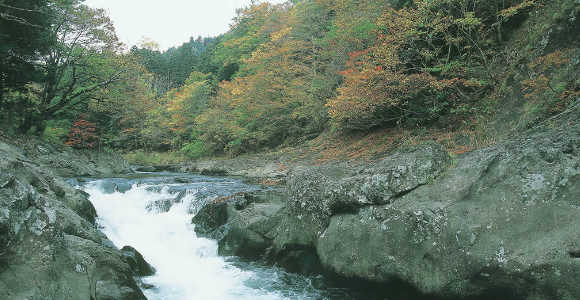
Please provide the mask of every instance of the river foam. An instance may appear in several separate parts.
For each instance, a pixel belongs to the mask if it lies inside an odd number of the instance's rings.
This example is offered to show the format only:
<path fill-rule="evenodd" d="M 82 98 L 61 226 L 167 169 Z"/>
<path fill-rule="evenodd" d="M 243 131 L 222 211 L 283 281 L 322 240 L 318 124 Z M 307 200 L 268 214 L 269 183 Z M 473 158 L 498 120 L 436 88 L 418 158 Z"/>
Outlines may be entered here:
<path fill-rule="evenodd" d="M 163 187 L 160 191 L 151 191 L 151 185 L 135 185 L 124 193 L 119 192 L 105 193 L 98 180 L 86 186 L 85 191 L 90 194 L 90 199 L 97 211 L 102 230 L 117 247 L 130 245 L 139 250 L 148 262 L 156 268 L 156 275 L 142 279 L 147 284 L 156 287 L 143 290 L 148 299 L 277 299 L 284 299 L 279 293 L 249 287 L 244 283 L 256 275 L 233 266 L 217 255 L 217 246 L 215 241 L 197 237 L 191 224 L 190 205 L 195 201 L 196 193 L 190 193 L 179 203 L 174 204 L 167 213 L 147 212 L 147 205 L 157 200 L 174 198 L 176 195 L 168 193 L 168 186 Z"/>

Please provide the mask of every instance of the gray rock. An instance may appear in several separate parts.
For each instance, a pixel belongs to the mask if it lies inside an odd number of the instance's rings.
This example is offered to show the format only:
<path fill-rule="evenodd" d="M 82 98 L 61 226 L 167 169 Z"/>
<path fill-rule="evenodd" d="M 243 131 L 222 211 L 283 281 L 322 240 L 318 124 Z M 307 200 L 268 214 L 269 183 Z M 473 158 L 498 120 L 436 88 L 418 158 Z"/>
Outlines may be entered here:
<path fill-rule="evenodd" d="M 547 124 L 494 146 L 452 158 L 438 145 L 426 144 L 400 150 L 377 162 L 361 164 L 333 163 L 316 167 L 298 167 L 291 171 L 287 181 L 288 200 L 281 203 L 272 201 L 251 202 L 237 207 L 234 200 L 210 204 L 202 209 L 194 219 L 197 232 L 218 239 L 221 254 L 261 258 L 284 265 L 295 271 L 304 272 L 315 270 L 317 265 L 340 277 L 375 283 L 381 286 L 405 285 L 414 288 L 417 294 L 456 299 L 521 299 L 540 300 L 557 299 L 572 300 L 580 297 L 580 184 L 580 112 L 576 110 Z"/>
<path fill-rule="evenodd" d="M 156 200 L 146 205 L 146 210 L 149 212 L 159 213 L 163 213 L 168 212 L 171 208 L 174 202 L 174 199 L 159 199 L 161 200 Z"/>
<path fill-rule="evenodd" d="M 192 223 L 196 224 L 195 230 L 198 235 L 218 240 L 218 251 L 220 255 L 230 256 L 234 255 L 252 259 L 262 259 L 266 262 L 275 263 L 295 272 L 308 273 L 320 273 L 321 269 L 315 249 L 312 245 L 317 236 L 316 226 L 306 220 L 290 215 L 283 207 L 286 197 L 279 191 L 271 190 L 237 194 L 228 197 L 224 197 L 206 205 L 193 217 Z"/>
<path fill-rule="evenodd" d="M 156 170 L 157 169 L 153 166 L 138 166 L 134 168 L 135 171 L 140 172 L 155 172 Z"/>
<path fill-rule="evenodd" d="M 355 212 L 358 208 L 369 205 L 384 204 L 390 203 L 393 199 L 401 196 L 421 186 L 432 182 L 448 167 L 450 160 L 448 153 L 439 145 L 432 143 L 428 143 L 404 149 L 380 161 L 349 172 L 340 172 L 331 167 L 306 168 L 297 170 L 290 175 L 287 184 L 289 195 L 289 206 L 296 215 L 307 214 L 312 216 L 323 227 L 327 225 L 330 216 L 340 213 Z"/>
<path fill-rule="evenodd" d="M 580 176 L 580 126 L 576 126 L 536 132 L 515 141 L 467 154 L 454 162 L 454 166 L 428 184 L 419 186 L 386 204 L 380 205 L 373 204 L 360 208 L 359 212 L 333 215 L 328 226 L 316 242 L 317 252 L 324 267 L 344 277 L 353 277 L 378 282 L 388 282 L 398 278 L 410 283 L 423 293 L 466 298 L 493 294 L 500 291 L 506 299 L 580 299 L 580 286 L 575 282 L 580 272 L 580 262 L 570 254 L 580 247 Z"/>
<path fill-rule="evenodd" d="M 125 246 L 121 249 L 124 259 L 131 268 L 135 276 L 150 276 L 155 274 L 155 270 L 150 264 L 146 262 L 142 255 L 134 248 L 130 246 Z"/>
<path fill-rule="evenodd" d="M 48 170 L 44 162 L 33 161 L 17 148 L 0 141 L 0 299 L 145 299 L 133 278 L 133 273 L 120 252 L 96 227 L 94 223 L 96 213 L 94 208 L 88 200 L 88 195 L 74 188 Z M 52 150 L 42 145 L 37 149 L 39 154 L 45 155 Z"/>
<path fill-rule="evenodd" d="M 57 145 L 51 144 L 30 136 L 26 136 L 19 139 L 10 141 L 10 143 L 17 145 L 20 153 L 36 164 L 51 170 L 51 172 L 59 176 L 65 177 L 84 176 L 109 176 L 117 174 L 124 174 L 132 172 L 129 164 L 119 154 L 110 152 L 90 150 L 78 150 L 62 145 Z"/>

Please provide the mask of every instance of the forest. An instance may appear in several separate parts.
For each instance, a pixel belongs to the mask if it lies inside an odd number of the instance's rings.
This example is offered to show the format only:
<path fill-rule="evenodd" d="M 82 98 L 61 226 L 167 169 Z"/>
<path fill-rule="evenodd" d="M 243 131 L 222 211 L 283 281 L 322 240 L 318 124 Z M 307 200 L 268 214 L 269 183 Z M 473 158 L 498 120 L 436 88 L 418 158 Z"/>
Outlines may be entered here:
<path fill-rule="evenodd" d="M 0 129 L 6 133 L 38 135 L 49 141 L 74 147 L 104 150 L 160 152 L 178 152 L 190 159 L 212 156 L 234 156 L 301 144 L 324 133 L 340 137 L 390 128 L 438 128 L 450 131 L 481 128 L 492 115 L 505 111 L 507 99 L 518 98 L 523 102 L 521 116 L 516 123 L 517 128 L 526 128 L 562 111 L 580 96 L 578 40 L 573 35 L 545 29 L 545 24 L 572 23 L 579 27 L 576 17 L 580 9 L 575 0 L 395 0 L 373 1 L 345 0 L 294 0 L 278 5 L 257 2 L 239 10 L 228 33 L 212 38 L 193 37 L 180 46 L 161 51 L 154 41 L 147 40 L 129 49 L 119 41 L 112 23 L 104 10 L 91 8 L 79 0 L 0 0 Z"/>

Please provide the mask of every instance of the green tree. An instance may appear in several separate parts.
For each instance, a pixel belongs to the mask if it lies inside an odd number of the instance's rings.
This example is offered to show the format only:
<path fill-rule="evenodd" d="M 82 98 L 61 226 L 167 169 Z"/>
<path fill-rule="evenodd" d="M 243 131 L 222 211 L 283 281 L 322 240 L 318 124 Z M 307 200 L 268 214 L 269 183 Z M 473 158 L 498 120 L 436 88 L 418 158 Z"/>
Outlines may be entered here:
<path fill-rule="evenodd" d="M 19 127 L 25 122 L 23 117 L 35 113 L 34 107 L 38 100 L 33 92 L 39 88 L 28 84 L 34 81 L 39 81 L 42 75 L 38 70 L 37 62 L 41 56 L 46 54 L 51 45 L 50 41 L 47 37 L 49 33 L 51 22 L 51 12 L 48 0 L 0 0 L 0 125 L 7 129 L 26 130 Z"/>
<path fill-rule="evenodd" d="M 55 41 L 55 46 L 50 49 L 49 54 L 44 56 L 42 65 L 44 76 L 42 83 L 42 90 L 38 107 L 39 116 L 31 119 L 31 123 L 27 127 L 37 126 L 42 130 L 42 121 L 51 119 L 88 101 L 93 93 L 105 88 L 115 82 L 122 80 L 125 69 L 118 66 L 115 61 L 121 45 L 118 41 L 111 21 L 103 9 L 94 9 L 77 2 L 69 3 L 60 1 L 55 3 L 55 21 L 52 27 L 51 39 Z"/>

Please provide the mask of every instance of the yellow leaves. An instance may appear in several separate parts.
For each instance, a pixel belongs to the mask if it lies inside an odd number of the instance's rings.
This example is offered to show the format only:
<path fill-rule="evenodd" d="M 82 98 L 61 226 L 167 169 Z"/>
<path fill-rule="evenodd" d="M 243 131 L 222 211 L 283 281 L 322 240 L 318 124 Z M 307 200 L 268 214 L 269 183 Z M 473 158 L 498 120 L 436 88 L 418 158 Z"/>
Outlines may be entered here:
<path fill-rule="evenodd" d="M 231 90 L 231 94 L 234 96 L 238 96 L 242 95 L 243 91 L 243 90 L 237 87 L 236 87 Z"/>
<path fill-rule="evenodd" d="M 482 24 L 481 20 L 479 18 L 475 17 L 475 13 L 473 12 L 467 12 L 464 16 L 463 18 L 459 18 L 454 21 L 457 24 L 464 27 L 476 27 Z"/>
<path fill-rule="evenodd" d="M 288 27 L 286 27 L 278 31 L 271 34 L 271 41 L 276 42 L 285 37 L 287 37 L 292 30 L 292 27 L 290 26 Z"/>
<path fill-rule="evenodd" d="M 521 10 L 537 5 L 536 0 L 525 0 L 521 3 L 516 5 L 500 11 L 498 15 L 505 19 L 508 19 L 518 14 Z"/>

